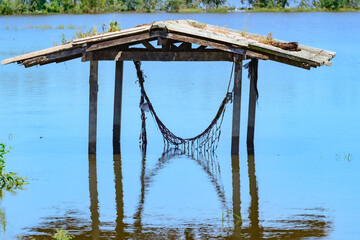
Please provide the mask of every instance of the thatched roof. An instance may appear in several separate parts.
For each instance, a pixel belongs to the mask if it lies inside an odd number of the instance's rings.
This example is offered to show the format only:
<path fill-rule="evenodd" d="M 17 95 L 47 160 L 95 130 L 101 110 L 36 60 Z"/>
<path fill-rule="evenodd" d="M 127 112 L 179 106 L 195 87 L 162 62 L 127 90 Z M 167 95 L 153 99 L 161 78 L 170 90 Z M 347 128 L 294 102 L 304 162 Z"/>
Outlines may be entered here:
<path fill-rule="evenodd" d="M 337 53 L 301 45 L 295 42 L 288 42 L 272 39 L 271 35 L 263 36 L 246 32 L 211 25 L 190 20 L 178 20 L 176 21 L 162 21 L 136 26 L 132 28 L 73 40 L 65 44 L 3 60 L 2 65 L 16 62 L 26 67 L 30 67 L 38 64 L 42 65 L 54 62 L 61 62 L 82 57 L 82 61 L 95 60 L 126 60 L 171 61 L 233 61 L 234 57 L 242 56 L 242 59 L 256 58 L 264 60 L 271 60 L 307 69 L 324 65 L 331 66 L 331 60 Z M 156 47 L 150 43 L 156 39 L 160 48 Z M 138 48 L 140 43 L 146 48 Z M 194 44 L 198 47 L 193 48 Z"/>

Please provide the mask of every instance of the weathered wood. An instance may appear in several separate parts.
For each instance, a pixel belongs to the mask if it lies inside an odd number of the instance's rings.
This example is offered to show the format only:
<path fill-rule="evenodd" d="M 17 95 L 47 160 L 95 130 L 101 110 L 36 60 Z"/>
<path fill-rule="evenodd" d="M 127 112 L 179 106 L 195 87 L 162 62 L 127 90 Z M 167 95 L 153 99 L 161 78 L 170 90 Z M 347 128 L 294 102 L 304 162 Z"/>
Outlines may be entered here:
<path fill-rule="evenodd" d="M 250 78 L 249 95 L 249 103 L 248 116 L 247 137 L 247 145 L 249 146 L 253 146 L 254 138 L 255 120 L 256 104 L 257 98 L 256 94 L 256 90 L 258 71 L 258 60 L 256 59 L 252 59 L 248 69 Z"/>
<path fill-rule="evenodd" d="M 28 67 L 33 66 L 38 64 L 42 65 L 54 62 L 60 62 L 80 57 L 80 53 L 75 55 L 59 56 L 49 59 L 49 54 L 62 52 L 70 49 L 82 47 L 87 48 L 87 52 L 108 48 L 118 47 L 138 44 L 142 41 L 148 41 L 155 40 L 159 36 L 165 39 L 170 39 L 178 41 L 196 44 L 206 47 L 213 48 L 229 52 L 245 55 L 250 58 L 268 59 L 291 65 L 308 69 L 314 67 L 325 65 L 330 66 L 331 60 L 336 54 L 335 52 L 299 45 L 296 47 L 295 43 L 272 39 L 268 42 L 263 41 L 268 39 L 264 36 L 211 25 L 190 20 L 177 20 L 175 21 L 166 21 L 147 24 L 124 30 L 74 40 L 66 44 L 54 47 L 8 59 L 2 61 L 2 64 L 17 62 Z M 288 51 L 297 49 L 301 51 Z M 170 50 L 176 49 L 170 46 Z M 149 44 L 147 48 L 151 48 Z M 261 54 L 257 56 L 254 54 Z"/>
<path fill-rule="evenodd" d="M 74 48 L 55 53 L 48 54 L 44 56 L 37 57 L 28 59 L 23 61 L 24 62 L 20 63 L 26 67 L 29 67 L 37 65 L 42 65 L 55 62 L 60 62 L 69 60 L 77 58 L 82 56 L 82 55 L 85 51 L 85 47 L 81 47 L 77 48 Z"/>
<path fill-rule="evenodd" d="M 143 40 L 145 41 L 141 41 L 141 42 L 146 48 L 150 50 L 154 50 L 155 48 L 149 41 Z"/>
<path fill-rule="evenodd" d="M 121 117 L 122 97 L 123 76 L 123 61 L 116 61 L 115 79 L 114 96 L 114 105 L 113 126 L 113 145 L 118 144 L 120 143 L 121 131 Z"/>
<path fill-rule="evenodd" d="M 86 51 L 87 52 L 89 52 L 107 48 L 109 48 L 122 45 L 125 44 L 138 44 L 145 40 L 147 40 L 149 41 L 157 39 L 157 37 L 155 36 L 149 36 L 151 35 L 147 32 L 143 33 L 137 34 L 136 35 L 126 36 L 121 38 L 110 40 L 104 42 L 98 43 L 96 43 L 90 46 Z"/>
<path fill-rule="evenodd" d="M 88 150 L 89 154 L 95 154 L 96 152 L 96 148 L 97 126 L 97 104 L 98 82 L 98 61 L 91 61 L 90 64 L 89 88 L 89 145 Z"/>
<path fill-rule="evenodd" d="M 184 42 L 182 43 L 181 44 L 177 49 L 177 50 L 182 51 L 191 50 L 192 48 L 192 44 L 190 43 Z"/>
<path fill-rule="evenodd" d="M 147 24 L 149 25 L 145 25 L 141 26 L 114 32 L 105 33 L 93 36 L 83 38 L 75 39 L 71 42 L 74 46 L 76 45 L 80 45 L 86 43 L 98 42 L 103 41 L 110 40 L 115 38 L 119 38 L 128 35 L 132 35 L 141 33 L 145 32 L 149 32 L 149 30 L 151 26 L 151 24 Z"/>
<path fill-rule="evenodd" d="M 246 50 L 246 57 L 249 58 L 255 58 L 263 60 L 268 60 L 270 59 L 269 56 L 268 56 L 258 53 L 248 50 Z"/>
<path fill-rule="evenodd" d="M 282 42 L 270 41 L 270 44 L 273 46 L 280 48 L 284 50 L 293 51 L 300 51 L 300 49 L 298 47 L 298 42 Z"/>
<path fill-rule="evenodd" d="M 160 33 L 158 34 L 163 34 L 163 36 L 174 40 L 186 42 L 195 44 L 199 45 L 203 45 L 217 49 L 229 52 L 237 53 L 238 54 L 245 55 L 247 51 L 243 49 L 239 49 L 235 48 L 228 44 L 221 43 L 214 41 L 209 41 L 205 39 L 201 39 L 196 37 L 187 36 L 179 34 L 174 33 L 170 33 L 164 34 L 165 33 Z"/>
<path fill-rule="evenodd" d="M 233 107 L 232 128 L 232 133 L 231 150 L 231 154 L 234 155 L 238 155 L 239 153 L 239 145 L 240 127 L 240 123 L 241 101 L 241 95 L 242 73 L 242 60 L 237 59 L 235 62 L 234 84 L 233 93 Z"/>
<path fill-rule="evenodd" d="M 300 62 L 293 60 L 292 60 L 282 57 L 276 56 L 269 54 L 269 60 L 275 61 L 281 63 L 282 63 L 293 66 L 309 70 L 311 69 L 311 67 L 315 68 L 318 67 L 314 65 L 310 65 L 307 63 Z"/>
<path fill-rule="evenodd" d="M 307 52 L 306 53 L 301 51 L 297 52 L 292 51 L 288 51 L 269 45 L 256 42 L 252 43 L 249 43 L 249 49 L 263 54 L 269 54 L 287 59 L 296 61 L 300 63 L 305 63 L 310 65 L 311 66 L 321 66 L 324 62 L 320 60 L 317 60 L 313 57 L 311 53 Z"/>
<path fill-rule="evenodd" d="M 196 25 L 204 25 L 195 21 L 187 20 L 185 21 L 167 21 L 154 23 L 151 29 L 162 29 L 171 33 L 179 33 L 183 35 L 186 35 L 198 38 L 201 38 L 205 40 L 217 41 L 218 42 L 231 44 L 235 45 L 239 47 L 247 47 L 248 43 L 245 39 L 240 36 L 234 36 L 236 35 L 228 36 L 223 32 L 211 31 L 207 30 L 206 27 L 202 28 L 200 27 L 196 27 Z M 194 22 L 196 24 L 190 24 Z M 208 24 L 204 24 L 206 26 Z"/>
<path fill-rule="evenodd" d="M 11 63 L 25 60 L 45 55 L 52 53 L 55 53 L 69 49 L 73 48 L 72 44 L 63 44 L 65 45 L 56 46 L 38 51 L 33 52 L 22 55 L 15 57 L 3 60 L 0 64 L 5 65 Z"/>
<path fill-rule="evenodd" d="M 227 52 L 215 50 L 191 51 L 184 52 L 178 51 L 163 51 L 162 49 L 158 49 L 155 51 L 146 51 L 145 49 L 131 50 L 127 51 L 109 50 L 93 51 L 89 56 L 87 52 L 82 61 L 99 60 L 132 61 L 233 61 L 234 54 Z"/>

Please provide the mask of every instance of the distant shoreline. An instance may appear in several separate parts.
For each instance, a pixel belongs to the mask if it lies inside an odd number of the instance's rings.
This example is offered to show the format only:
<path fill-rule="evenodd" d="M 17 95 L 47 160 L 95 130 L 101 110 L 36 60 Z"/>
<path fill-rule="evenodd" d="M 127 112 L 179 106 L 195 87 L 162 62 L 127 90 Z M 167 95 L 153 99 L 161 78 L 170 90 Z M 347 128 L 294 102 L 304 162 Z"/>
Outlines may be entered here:
<path fill-rule="evenodd" d="M 265 12 L 274 13 L 285 13 L 308 12 L 359 12 L 360 8 L 340 8 L 335 10 L 323 8 L 302 8 L 298 7 L 290 8 L 280 8 L 276 7 L 264 8 L 236 8 L 238 9 L 227 7 L 220 7 L 216 8 L 210 8 L 206 9 L 202 8 L 181 8 L 176 11 L 156 10 L 147 11 L 141 10 L 125 10 L 127 11 L 112 10 L 108 9 L 108 10 L 95 9 L 84 11 L 69 11 L 49 12 L 45 10 L 41 11 L 33 11 L 6 13 L 0 13 L 0 16 L 20 16 L 43 15 L 58 15 L 62 14 L 66 15 L 91 14 L 121 13 L 176 13 L 180 14 L 193 13 L 233 13 L 237 12 L 256 13 L 267 13 Z"/>

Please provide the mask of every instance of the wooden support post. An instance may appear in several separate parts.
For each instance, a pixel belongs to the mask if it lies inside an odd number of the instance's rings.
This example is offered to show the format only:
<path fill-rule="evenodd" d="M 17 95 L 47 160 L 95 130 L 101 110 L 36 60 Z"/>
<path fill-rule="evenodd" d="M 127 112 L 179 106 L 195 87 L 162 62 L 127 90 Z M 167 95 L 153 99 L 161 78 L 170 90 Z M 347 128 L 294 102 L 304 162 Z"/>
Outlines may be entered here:
<path fill-rule="evenodd" d="M 252 59 L 250 63 L 248 71 L 249 71 L 250 80 L 249 101 L 248 117 L 247 138 L 247 146 L 251 148 L 253 148 L 254 140 L 255 117 L 257 95 L 256 92 L 258 64 L 258 59 Z"/>
<path fill-rule="evenodd" d="M 96 152 L 96 144 L 97 122 L 97 103 L 98 81 L 98 61 L 90 61 L 90 69 L 89 86 L 90 84 L 89 93 L 89 138 L 88 153 L 91 154 L 95 154 Z"/>
<path fill-rule="evenodd" d="M 113 126 L 113 145 L 114 147 L 119 145 L 120 141 L 121 131 L 121 117 L 122 97 L 123 73 L 123 61 L 116 61 L 115 80 L 114 101 L 114 105 Z M 114 152 L 114 154 L 119 154 L 119 152 Z"/>
<path fill-rule="evenodd" d="M 231 152 L 232 155 L 238 155 L 239 153 L 239 146 L 240 126 L 240 122 L 241 100 L 241 93 L 242 71 L 242 60 L 240 59 L 236 59 L 235 64 L 234 84 L 233 99 L 233 109 L 232 130 Z"/>

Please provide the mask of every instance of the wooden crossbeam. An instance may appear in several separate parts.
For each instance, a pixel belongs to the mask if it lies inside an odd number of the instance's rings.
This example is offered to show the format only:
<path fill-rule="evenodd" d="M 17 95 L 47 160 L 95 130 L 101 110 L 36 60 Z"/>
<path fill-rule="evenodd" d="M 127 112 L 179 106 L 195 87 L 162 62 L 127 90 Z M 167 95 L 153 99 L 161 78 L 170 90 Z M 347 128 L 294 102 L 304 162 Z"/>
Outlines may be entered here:
<path fill-rule="evenodd" d="M 149 51 L 145 49 L 136 49 L 134 50 L 130 49 L 126 51 L 122 51 L 107 49 L 108 50 L 96 51 L 87 53 L 83 56 L 82 61 L 102 60 L 119 61 L 229 61 L 233 61 L 235 54 L 227 52 L 217 50 L 213 49 L 213 50 L 198 51 L 194 50 L 190 51 L 167 51 L 160 49 Z"/>
<path fill-rule="evenodd" d="M 156 48 L 149 42 L 150 41 L 145 40 L 141 41 L 141 42 L 147 49 L 152 50 Z"/>

